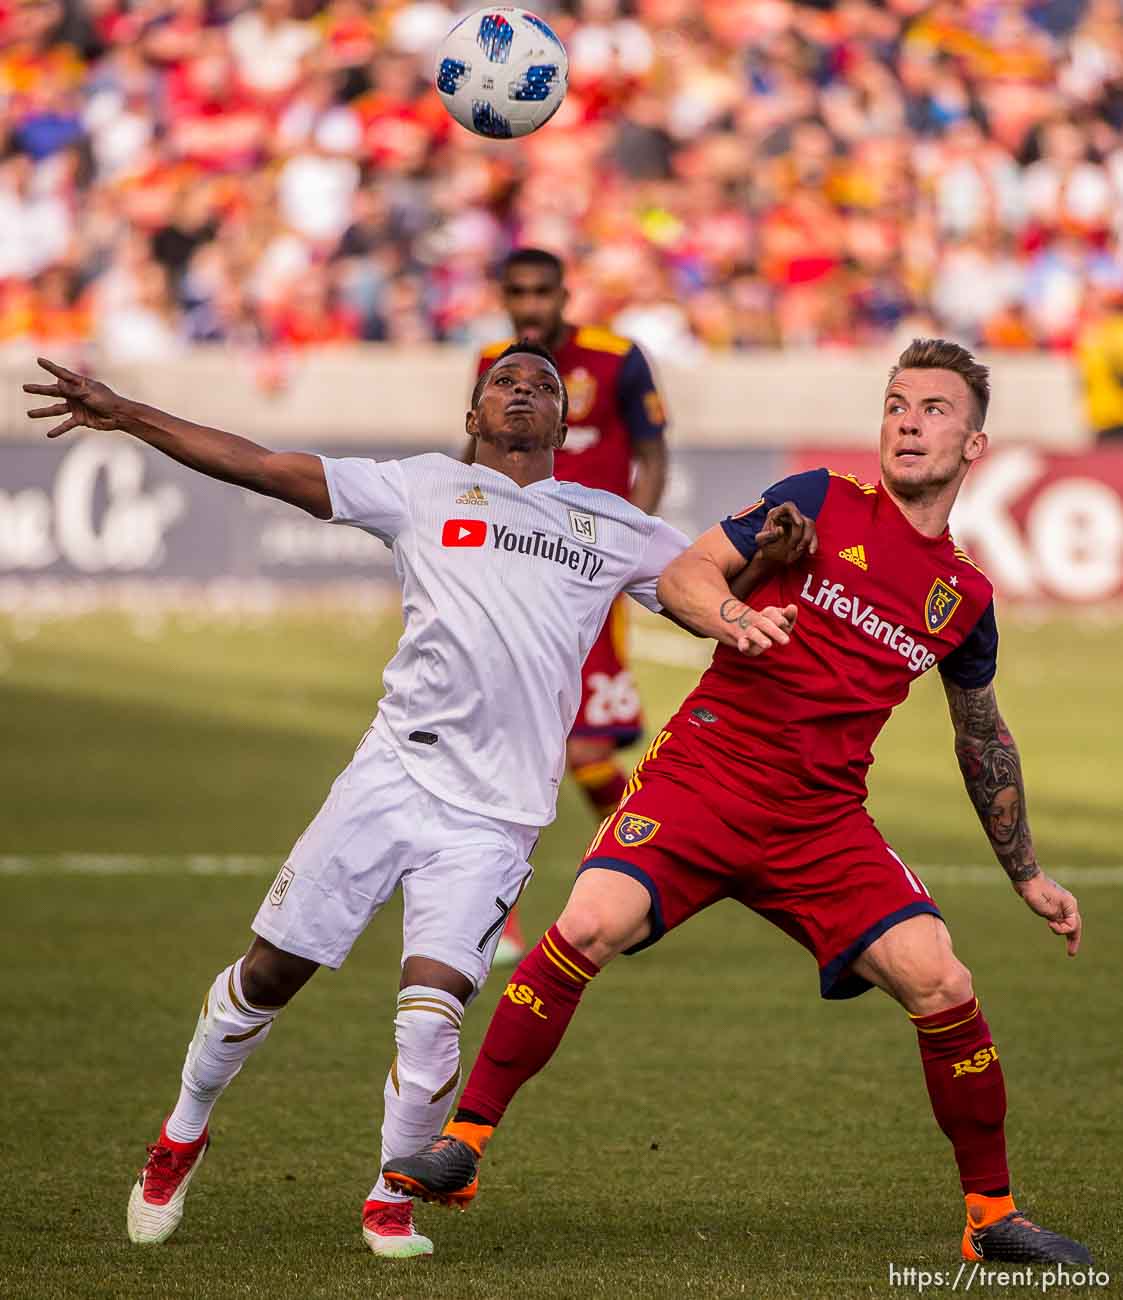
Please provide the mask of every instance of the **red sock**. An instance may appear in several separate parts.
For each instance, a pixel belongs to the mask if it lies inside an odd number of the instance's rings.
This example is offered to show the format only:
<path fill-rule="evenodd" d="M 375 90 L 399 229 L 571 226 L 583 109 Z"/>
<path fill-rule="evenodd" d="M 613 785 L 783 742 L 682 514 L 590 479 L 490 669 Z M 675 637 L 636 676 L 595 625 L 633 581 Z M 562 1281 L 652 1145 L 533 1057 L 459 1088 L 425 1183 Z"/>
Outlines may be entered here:
<path fill-rule="evenodd" d="M 926 1083 L 937 1123 L 952 1143 L 964 1193 L 994 1192 L 1009 1186 L 1004 1130 L 1006 1097 L 1003 1074 L 989 1029 L 975 998 L 963 1004 L 928 1016 L 910 1016 L 917 1031 Z"/>
<path fill-rule="evenodd" d="M 615 809 L 622 798 L 629 780 L 614 760 L 608 759 L 586 764 L 573 770 L 574 778 L 582 789 L 597 815 L 603 818 Z"/>
<path fill-rule="evenodd" d="M 458 1112 L 468 1112 L 493 1125 L 497 1125 L 518 1088 L 545 1066 L 561 1041 L 587 983 L 598 973 L 598 968 L 568 943 L 554 926 L 515 969 L 489 1025 L 482 1046 L 459 1103 Z"/>

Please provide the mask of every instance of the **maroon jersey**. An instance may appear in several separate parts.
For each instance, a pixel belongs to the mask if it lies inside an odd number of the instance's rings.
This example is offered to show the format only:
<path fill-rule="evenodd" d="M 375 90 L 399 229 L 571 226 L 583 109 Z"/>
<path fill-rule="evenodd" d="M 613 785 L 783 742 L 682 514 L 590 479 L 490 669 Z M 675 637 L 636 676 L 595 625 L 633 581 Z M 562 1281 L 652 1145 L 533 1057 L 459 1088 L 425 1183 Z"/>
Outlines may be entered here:
<path fill-rule="evenodd" d="M 820 469 L 792 476 L 769 489 L 760 501 L 722 522 L 727 536 L 749 561 L 767 509 L 788 499 L 817 521 L 819 553 L 765 581 L 753 594 L 753 607 L 798 605 L 798 622 L 790 643 L 751 659 L 726 646 L 718 646 L 711 665 L 668 727 L 715 781 L 777 799 L 864 800 L 872 743 L 917 676 L 937 665 L 944 676 L 966 689 L 987 686 L 996 671 L 997 635 L 990 582 L 946 532 L 932 539 L 914 528 L 883 488 Z"/>
<path fill-rule="evenodd" d="M 628 497 L 634 443 L 663 436 L 666 422 L 663 408 L 647 359 L 634 343 L 605 329 L 590 327 L 566 327 L 565 341 L 553 352 L 569 396 L 568 434 L 564 448 L 555 454 L 554 475 L 559 480 L 571 481 Z M 516 340 L 508 339 L 484 349 L 479 359 L 477 374 L 482 375 L 506 347 Z"/>

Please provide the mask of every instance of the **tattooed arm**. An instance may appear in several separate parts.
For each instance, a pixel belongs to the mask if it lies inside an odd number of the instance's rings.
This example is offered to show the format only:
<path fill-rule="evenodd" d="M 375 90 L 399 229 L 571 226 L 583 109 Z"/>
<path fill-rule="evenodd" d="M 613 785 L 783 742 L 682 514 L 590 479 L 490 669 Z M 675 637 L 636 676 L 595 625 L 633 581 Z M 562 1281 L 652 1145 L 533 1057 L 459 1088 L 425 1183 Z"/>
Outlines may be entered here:
<path fill-rule="evenodd" d="M 964 689 L 945 679 L 944 683 L 955 735 L 955 751 L 968 793 L 999 861 L 1014 884 L 1024 882 L 1039 873 L 1025 810 L 1024 790 L 1018 749 L 998 709 L 993 684 L 977 689 Z"/>
<path fill-rule="evenodd" d="M 1082 923 L 1075 897 L 1042 872 L 1037 862 L 1029 827 L 1020 757 L 1013 738 L 999 711 L 993 685 L 968 690 L 945 678 L 944 683 L 955 736 L 955 751 L 968 793 L 996 855 L 1018 893 L 1036 913 L 1046 918 L 1053 932 L 1065 937 L 1069 956 L 1075 955 L 1080 943 Z"/>

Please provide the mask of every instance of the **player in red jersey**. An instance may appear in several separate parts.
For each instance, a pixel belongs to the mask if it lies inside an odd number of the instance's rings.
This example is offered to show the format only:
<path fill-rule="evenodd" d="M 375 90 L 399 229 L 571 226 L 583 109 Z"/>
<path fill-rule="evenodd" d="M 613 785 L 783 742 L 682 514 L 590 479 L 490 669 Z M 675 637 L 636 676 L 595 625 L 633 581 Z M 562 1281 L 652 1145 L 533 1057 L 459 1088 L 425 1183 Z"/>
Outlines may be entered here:
<path fill-rule="evenodd" d="M 946 525 L 963 477 L 986 449 L 987 372 L 963 348 L 942 340 L 914 340 L 891 372 L 881 420 L 881 482 L 876 487 L 822 470 L 792 476 L 707 533 L 668 567 L 659 583 L 659 599 L 680 621 L 720 641 L 711 666 L 639 764 L 623 801 L 597 832 L 560 920 L 515 970 L 493 1018 L 453 1122 L 429 1148 L 386 1167 L 390 1184 L 425 1198 L 465 1205 L 475 1193 L 479 1157 L 517 1088 L 549 1061 L 587 984 L 616 955 L 645 947 L 711 903 L 731 896 L 772 922 L 812 951 L 823 997 L 845 999 L 876 985 L 900 1002 L 915 1028 L 932 1109 L 953 1148 L 967 1207 L 961 1251 L 968 1260 L 1091 1262 L 1086 1247 L 1027 1221 L 1011 1197 L 1004 1136 L 1006 1097 L 1001 1064 L 966 968 L 957 958 L 936 904 L 919 876 L 887 845 L 864 808 L 872 742 L 918 675 L 939 664 L 965 784 L 998 858 L 1017 892 L 1076 955 L 1082 924 L 1075 898 L 1040 870 L 1029 833 L 1019 753 L 998 709 L 994 691 L 997 639 L 990 582 L 953 542 Z M 753 600 L 799 608 L 798 625 L 785 649 L 749 661 L 730 648 L 749 613 L 727 583 L 754 553 L 754 533 L 768 508 L 785 498 L 816 522 L 818 550 L 763 580 Z"/>
<path fill-rule="evenodd" d="M 500 287 L 516 338 L 526 338 L 548 347 L 555 357 L 570 397 L 569 429 L 564 447 L 555 454 L 555 477 L 617 493 L 651 515 L 656 512 L 664 489 L 667 463 L 664 408 L 646 359 L 636 344 L 603 328 L 574 326 L 563 319 L 567 296 L 562 261 L 543 249 L 525 248 L 514 251 L 503 264 Z M 590 651 L 583 668 L 583 697 L 567 748 L 567 767 L 600 819 L 614 808 L 623 794 L 627 778 L 615 756 L 616 750 L 636 742 L 643 730 L 639 696 L 626 661 L 626 605 L 618 602 Z M 516 961 L 524 949 L 516 912 L 512 909 L 495 961 L 499 964 Z M 511 339 L 484 348 L 478 360 L 477 376 L 482 376 Z"/>

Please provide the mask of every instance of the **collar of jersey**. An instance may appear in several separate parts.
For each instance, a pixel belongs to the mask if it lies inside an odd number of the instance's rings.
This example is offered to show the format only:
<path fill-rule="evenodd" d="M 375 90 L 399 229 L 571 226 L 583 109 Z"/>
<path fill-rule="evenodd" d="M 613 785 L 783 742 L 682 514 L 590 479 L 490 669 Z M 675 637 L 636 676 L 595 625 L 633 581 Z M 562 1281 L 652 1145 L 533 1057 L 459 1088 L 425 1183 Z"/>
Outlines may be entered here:
<path fill-rule="evenodd" d="M 469 468 L 470 470 L 490 474 L 497 479 L 501 479 L 517 491 L 529 491 L 551 487 L 559 482 L 552 475 L 544 479 L 536 481 L 523 487 L 516 483 L 514 479 L 500 471 L 474 462 Z"/>
<path fill-rule="evenodd" d="M 914 526 L 881 481 L 876 484 L 879 503 L 887 512 L 887 517 L 899 521 L 900 527 L 909 535 L 919 543 L 928 546 L 936 547 L 945 545 L 950 537 L 950 528 L 946 525 L 942 533 L 934 537 L 923 533 Z"/>

